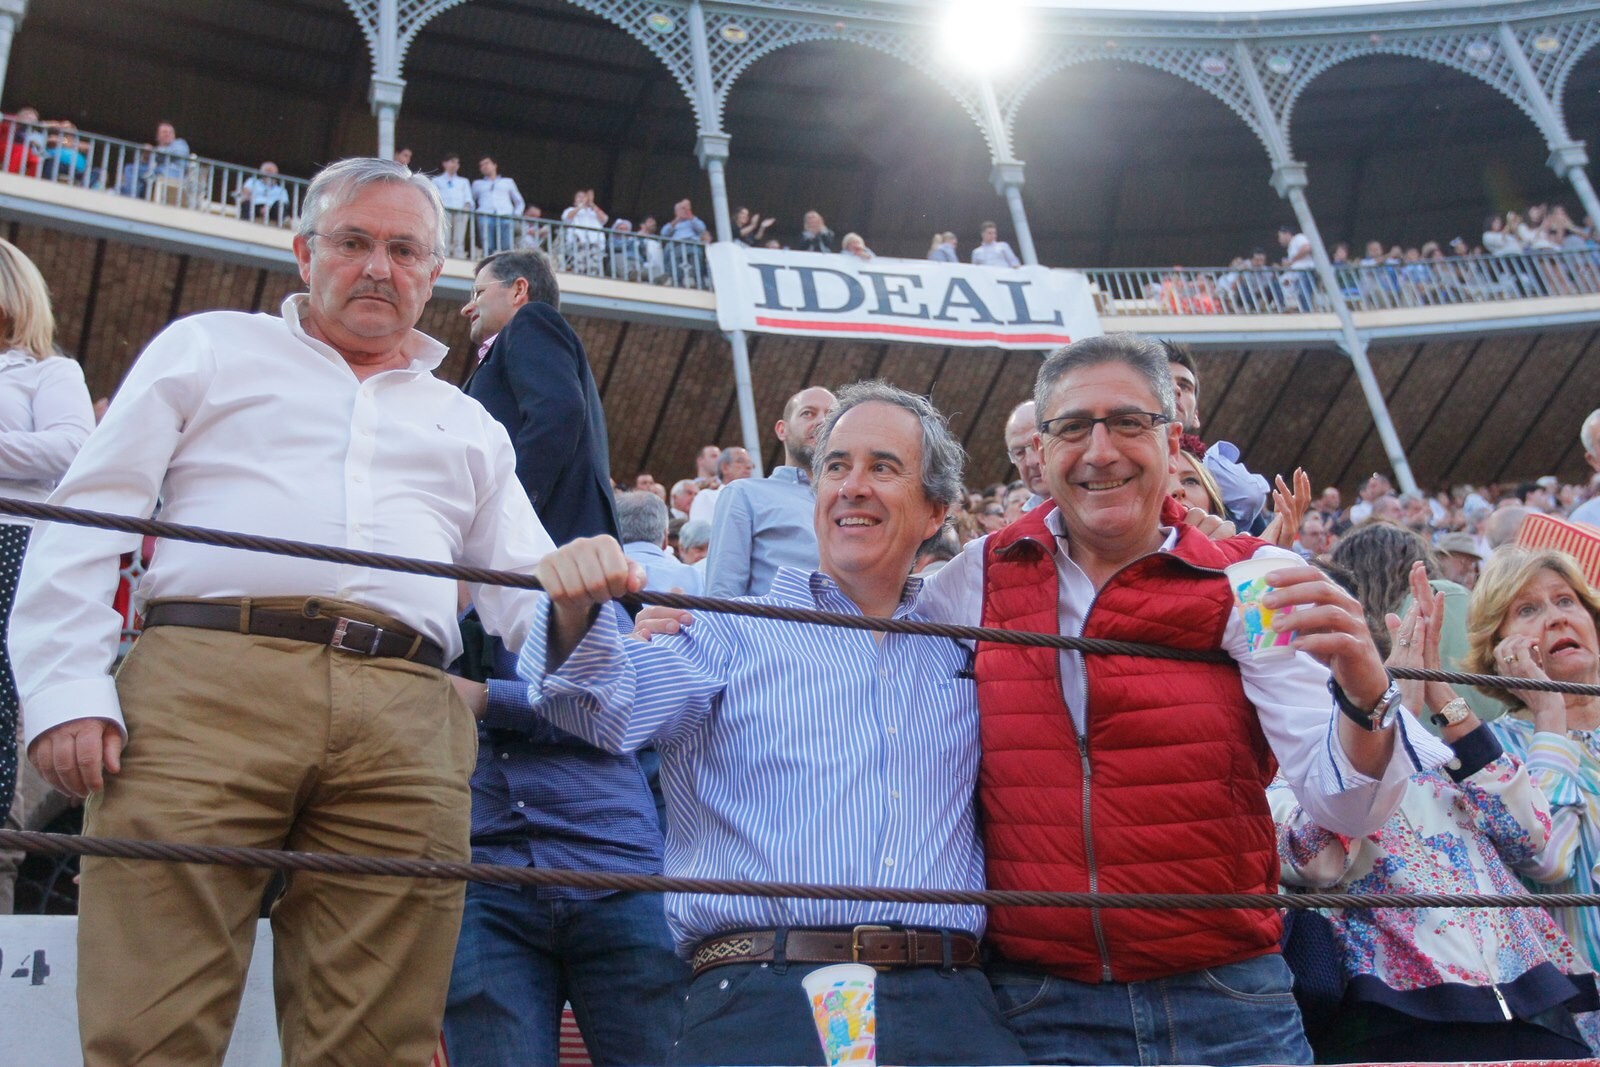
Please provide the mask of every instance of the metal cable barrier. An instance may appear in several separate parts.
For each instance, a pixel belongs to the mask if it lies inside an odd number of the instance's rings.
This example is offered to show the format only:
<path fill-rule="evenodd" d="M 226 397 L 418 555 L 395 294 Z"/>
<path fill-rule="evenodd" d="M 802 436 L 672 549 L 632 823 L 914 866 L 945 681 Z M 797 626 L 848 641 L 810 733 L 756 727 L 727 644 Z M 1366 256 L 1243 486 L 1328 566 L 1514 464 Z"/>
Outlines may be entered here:
<path fill-rule="evenodd" d="M 1600 907 L 1600 893 L 1510 894 L 1295 893 L 1291 894 L 1158 894 L 1078 893 L 1014 890 L 936 890 L 679 877 L 519 867 L 474 863 L 445 863 L 413 859 L 73 836 L 20 831 L 0 831 L 0 847 L 56 855 L 79 855 L 293 871 L 466 881 L 504 885 L 555 886 L 603 890 L 731 895 L 748 897 L 1014 907 L 1142 909 L 1183 909 L 1449 908 Z"/>
<path fill-rule="evenodd" d="M 462 863 L 442 863 L 412 859 L 101 838 L 0 830 L 0 847 L 58 856 L 79 855 L 298 871 L 457 880 L 509 885 L 557 886 L 603 890 L 716 894 L 795 899 L 850 900 L 957 905 L 1135 909 L 1485 908 L 1600 906 L 1600 893 L 1516 895 L 1480 894 L 1138 894 L 933 890 L 689 878 Z M 57 506 L 46 503 L 0 498 L 0 514 L 85 527 L 362 567 L 537 590 L 539 581 L 528 575 Z M 835 613 L 652 591 L 620 598 L 626 603 L 726 613 L 816 625 L 1064 649 L 1087 653 L 1212 662 L 1228 661 L 1226 652 L 1187 650 L 1155 645 Z M 1600 686 L 1409 668 L 1389 668 L 1393 678 L 1580 695 L 1600 695 Z"/>

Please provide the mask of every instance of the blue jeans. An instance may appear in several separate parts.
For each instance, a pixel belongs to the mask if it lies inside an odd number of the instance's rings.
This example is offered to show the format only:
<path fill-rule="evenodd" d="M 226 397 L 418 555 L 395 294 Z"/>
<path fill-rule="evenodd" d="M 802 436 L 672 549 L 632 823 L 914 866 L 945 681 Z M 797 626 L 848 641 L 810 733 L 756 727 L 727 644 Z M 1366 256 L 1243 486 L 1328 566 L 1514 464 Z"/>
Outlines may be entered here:
<path fill-rule="evenodd" d="M 990 979 L 999 1006 L 1030 1061 L 1036 1064 L 1206 1064 L 1218 1067 L 1240 1064 L 1310 1064 L 1312 1057 L 1293 995 L 1291 975 L 1281 956 L 1273 953 L 1232 964 L 1143 982 L 1086 984 L 1003 963 L 990 968 Z"/>
<path fill-rule="evenodd" d="M 673 1067 L 709 1065 L 755 1064 L 780 1066 L 824 1064 L 823 1049 L 801 981 L 820 964 L 746 963 L 712 967 L 693 980 L 685 1007 L 681 1035 L 668 1062 Z M 979 968 L 942 969 L 921 967 L 879 970 L 875 983 L 877 1058 L 879 1063 L 914 1065 L 1007 1065 L 1022 1062 L 1023 1052 L 1003 1022 L 985 976 Z"/>
<path fill-rule="evenodd" d="M 477 220 L 481 254 L 485 256 L 498 252 L 512 249 L 515 245 L 515 219 L 492 217 L 481 217 Z"/>
<path fill-rule="evenodd" d="M 471 884 L 468 891 L 444 1021 L 445 1042 L 451 1067 L 536 1067 L 558 1063 L 559 1022 L 563 1004 L 569 1000 L 595 1066 L 665 1063 L 677 1033 L 689 968 L 674 955 L 659 894 L 619 893 L 596 900 L 538 899 L 534 889 Z"/>

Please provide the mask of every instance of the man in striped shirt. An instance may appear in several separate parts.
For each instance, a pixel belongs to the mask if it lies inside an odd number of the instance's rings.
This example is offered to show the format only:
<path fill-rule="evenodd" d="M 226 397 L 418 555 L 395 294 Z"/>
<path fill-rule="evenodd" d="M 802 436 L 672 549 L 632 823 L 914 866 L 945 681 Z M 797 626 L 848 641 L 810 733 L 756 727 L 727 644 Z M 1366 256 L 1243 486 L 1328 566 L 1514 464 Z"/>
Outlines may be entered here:
<path fill-rule="evenodd" d="M 972 890 L 983 886 L 983 857 L 974 822 L 973 786 L 978 764 L 977 709 L 965 652 L 954 642 L 706 613 L 678 635 L 646 643 L 624 639 L 604 602 L 643 583 L 613 540 L 600 538 L 572 542 L 539 575 L 552 600 L 541 608 L 519 664 L 534 709 L 555 724 L 614 752 L 657 744 L 669 814 L 664 868 L 669 875 Z M 800 981 L 818 966 L 854 960 L 876 966 L 878 1058 L 888 1063 L 1022 1063 L 1022 1052 L 1005 1027 L 976 959 L 984 918 L 982 908 L 679 894 L 667 896 L 667 919 L 680 951 L 696 968 L 674 1063 L 822 1063 L 821 1048 Z M 819 570 L 780 569 L 764 602 L 865 615 L 913 617 L 921 579 L 906 577 L 920 545 L 938 533 L 961 490 L 962 450 L 928 401 L 878 382 L 843 390 L 837 411 L 819 434 L 814 464 Z"/>

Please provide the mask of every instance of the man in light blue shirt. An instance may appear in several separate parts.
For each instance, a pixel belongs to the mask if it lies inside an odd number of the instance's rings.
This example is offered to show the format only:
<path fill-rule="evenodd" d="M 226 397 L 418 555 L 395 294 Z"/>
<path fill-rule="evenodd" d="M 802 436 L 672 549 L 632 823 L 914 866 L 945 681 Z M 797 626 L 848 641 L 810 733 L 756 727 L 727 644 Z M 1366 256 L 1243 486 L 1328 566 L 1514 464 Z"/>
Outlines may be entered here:
<path fill-rule="evenodd" d="M 889 887 L 976 889 L 983 885 L 983 859 L 975 824 L 972 784 L 978 769 L 977 709 L 965 652 L 954 642 L 713 614 L 702 615 L 679 634 L 645 643 L 621 637 L 610 597 L 640 587 L 643 576 L 609 539 L 584 539 L 567 545 L 538 574 L 552 600 L 541 606 L 519 664 L 534 710 L 562 728 L 618 753 L 657 744 L 668 807 L 665 872 L 677 876 L 758 878 Z M 919 1064 L 1024 1062 L 976 962 L 984 911 L 972 907 L 677 894 L 667 896 L 667 918 L 680 952 L 697 967 L 673 1063 L 820 1063 L 818 1039 L 800 982 L 820 965 L 856 960 L 876 967 L 878 1059 Z M 857 614 L 914 618 L 920 579 L 906 577 L 919 546 L 940 530 L 961 491 L 962 450 L 930 403 L 880 382 L 847 389 L 817 441 L 815 522 L 820 569 L 779 569 L 767 602 Z"/>
<path fill-rule="evenodd" d="M 702 592 L 701 576 L 696 569 L 676 559 L 665 547 L 669 525 L 666 505 L 654 493 L 646 491 L 631 491 L 616 494 L 615 502 L 620 538 L 625 556 L 643 566 L 647 576 L 646 589 L 698 595 Z"/>
<path fill-rule="evenodd" d="M 525 201 L 513 179 L 499 175 L 497 162 L 491 157 L 485 155 L 479 162 L 481 178 L 472 183 L 472 190 L 478 215 L 478 232 L 481 253 L 488 255 L 514 247 L 517 218 L 524 212 Z"/>
<path fill-rule="evenodd" d="M 812 387 L 795 394 L 787 403 L 774 432 L 785 448 L 785 462 L 764 479 L 745 478 L 726 484 L 716 499 L 707 565 L 707 595 L 726 598 L 766 594 L 780 566 L 789 566 L 807 570 L 817 567 L 818 553 L 813 514 L 815 501 L 810 475 L 817 431 L 836 404 L 836 397 L 825 388 Z"/>

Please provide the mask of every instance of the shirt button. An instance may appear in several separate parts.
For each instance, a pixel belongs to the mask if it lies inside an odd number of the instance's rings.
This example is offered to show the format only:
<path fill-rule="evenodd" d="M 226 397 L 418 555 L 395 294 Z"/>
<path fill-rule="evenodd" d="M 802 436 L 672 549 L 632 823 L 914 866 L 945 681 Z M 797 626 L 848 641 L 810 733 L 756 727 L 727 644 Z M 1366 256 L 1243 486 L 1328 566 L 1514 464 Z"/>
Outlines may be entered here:
<path fill-rule="evenodd" d="M 516 801 L 515 806 L 520 809 L 525 808 L 525 802 L 518 800 L 520 801 Z"/>
<path fill-rule="evenodd" d="M 892 857 L 886 857 L 883 862 L 884 866 L 889 867 L 895 866 L 895 859 Z"/>
<path fill-rule="evenodd" d="M 889 726 L 886 731 L 889 736 L 897 736 L 897 728 L 893 726 Z"/>
<path fill-rule="evenodd" d="M 509 752 L 502 752 L 498 755 L 501 760 L 505 760 L 509 759 Z"/>
<path fill-rule="evenodd" d="M 899 790 L 890 790 L 890 794 L 891 799 L 897 800 L 901 799 L 901 794 Z"/>
<path fill-rule="evenodd" d="M 352 480 L 356 483 L 360 484 L 365 482 L 365 476 L 361 474 L 357 474 L 353 476 Z"/>
<path fill-rule="evenodd" d="M 730 982 L 726 979 L 724 979 L 719 982 L 718 990 L 726 990 L 729 986 Z"/>

